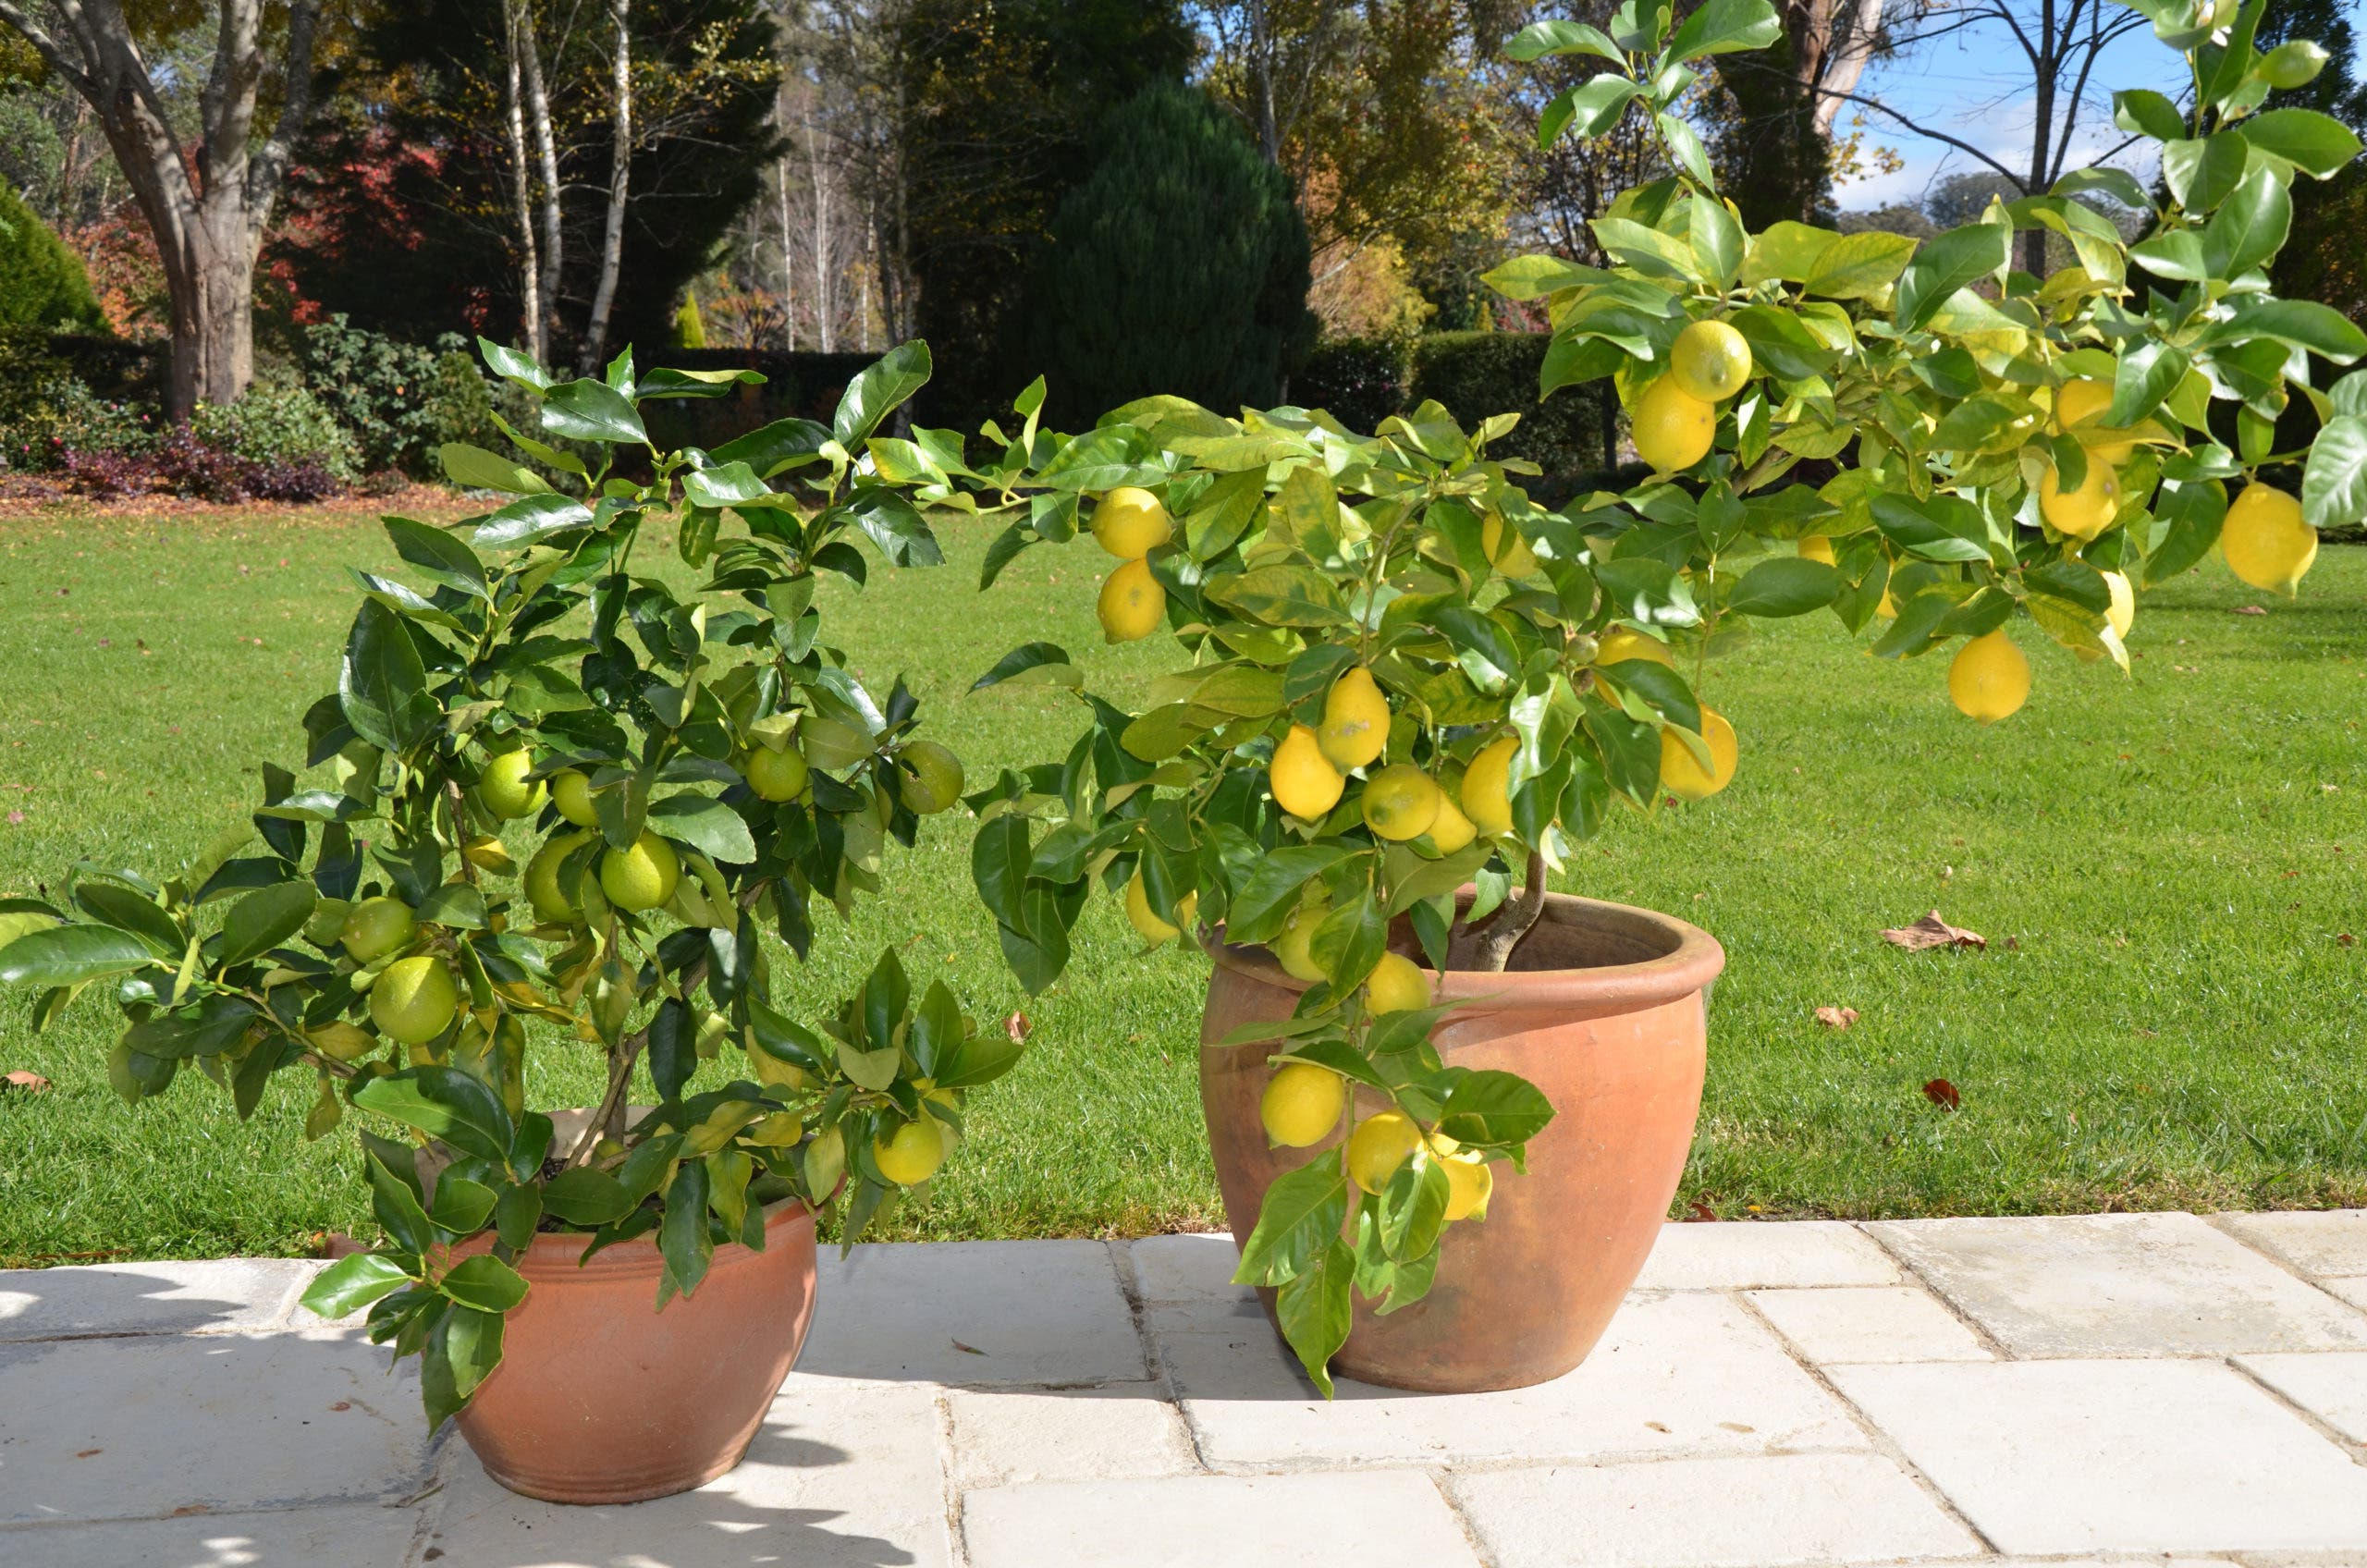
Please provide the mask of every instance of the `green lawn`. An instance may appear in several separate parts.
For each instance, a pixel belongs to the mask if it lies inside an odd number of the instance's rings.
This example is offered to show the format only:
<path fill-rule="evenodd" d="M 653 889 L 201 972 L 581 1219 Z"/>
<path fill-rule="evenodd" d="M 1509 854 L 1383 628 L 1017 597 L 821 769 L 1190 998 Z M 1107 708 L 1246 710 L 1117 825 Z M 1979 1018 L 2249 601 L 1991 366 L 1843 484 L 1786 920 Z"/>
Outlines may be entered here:
<path fill-rule="evenodd" d="M 1724 941 L 1730 967 L 1714 998 L 1708 1103 L 1679 1208 L 1851 1216 L 2367 1203 L 2367 949 L 2336 940 L 2367 924 L 2367 550 L 2328 548 L 2298 604 L 2238 617 L 2236 606 L 2261 602 L 2213 562 L 2140 609 L 2134 681 L 2034 645 L 2036 694 L 2013 721 L 1984 731 L 1948 708 L 1942 665 L 1870 661 L 1826 617 L 1782 625 L 1717 674 L 1710 695 L 1739 728 L 1744 759 L 1735 786 L 1706 806 L 1618 821 L 1563 886 L 1677 912 Z M 31 893 L 76 862 L 169 868 L 251 806 L 261 761 L 297 757 L 300 709 L 330 684 L 353 596 L 345 564 L 399 570 L 374 525 L 313 515 L 268 523 L 237 521 L 0 521 L 0 894 Z M 1036 1028 L 1023 1069 L 975 1103 L 971 1136 L 927 1206 L 901 1217 L 902 1232 L 934 1237 L 1136 1232 L 1212 1222 L 1218 1213 L 1191 1066 L 1204 964 L 1175 948 L 1142 959 L 1108 902 L 1086 918 L 1068 980 L 1023 1004 L 969 885 L 965 817 L 938 817 L 851 932 L 827 927 L 798 996 L 817 1002 L 852 981 L 889 939 L 916 972 L 941 971 L 981 1012 L 1024 1005 Z M 0 1095 L 0 1265 L 77 1256 L 301 1252 L 314 1232 L 364 1223 L 345 1142 L 305 1146 L 292 1083 L 247 1127 L 203 1084 L 130 1111 L 104 1082 L 113 1011 L 94 997 L 39 1038 L 17 997 L 0 1013 L 0 1070 L 26 1067 L 54 1081 L 47 1095 Z M 979 769 L 1057 754 L 1073 700 L 1047 688 L 964 689 L 1009 645 L 1049 636 L 1083 655 L 1103 690 L 1133 697 L 1163 650 L 1098 650 L 1090 607 L 1103 560 L 1086 545 L 1030 555 L 983 598 L 973 591 L 985 531 L 954 523 L 949 570 L 877 575 L 867 594 L 834 595 L 832 631 L 869 681 L 907 675 L 934 729 Z M 1875 935 L 1934 908 L 1992 938 L 1987 952 L 1898 953 Z M 542 1103 L 589 1099 L 594 1064 L 579 1055 L 543 1068 Z M 1859 1011 L 1846 1033 L 1812 1022 L 1824 1004 Z M 1921 1093 L 1937 1077 L 1961 1091 L 1953 1114 Z"/>

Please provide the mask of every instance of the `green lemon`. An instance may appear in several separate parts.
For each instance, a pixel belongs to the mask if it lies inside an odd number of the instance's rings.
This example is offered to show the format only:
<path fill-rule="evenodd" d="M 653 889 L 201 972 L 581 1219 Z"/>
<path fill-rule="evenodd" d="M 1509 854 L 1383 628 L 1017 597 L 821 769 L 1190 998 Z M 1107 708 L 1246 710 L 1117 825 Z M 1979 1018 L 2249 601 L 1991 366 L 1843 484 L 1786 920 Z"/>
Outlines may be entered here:
<path fill-rule="evenodd" d="M 562 863 L 570 852 L 591 839 L 591 833 L 580 831 L 555 836 L 529 862 L 524 879 L 524 888 L 536 918 L 547 925 L 573 924 L 580 913 L 561 890 L 558 880 Z"/>
<path fill-rule="evenodd" d="M 759 798 L 770 802 L 785 802 L 797 798 L 806 787 L 810 770 L 805 757 L 792 745 L 778 751 L 760 745 L 750 751 L 742 770 L 752 790 Z"/>
<path fill-rule="evenodd" d="M 619 909 L 637 913 L 664 905 L 672 896 L 680 878 L 680 860 L 669 843 L 645 829 L 632 849 L 621 851 L 609 850 L 601 859 L 599 882 L 610 903 Z"/>
<path fill-rule="evenodd" d="M 552 802 L 562 817 L 579 827 L 596 827 L 598 819 L 592 800 L 588 778 L 579 770 L 568 769 L 553 775 L 548 781 Z"/>
<path fill-rule="evenodd" d="M 349 955 L 364 964 L 410 943 L 417 930 L 413 910 L 400 900 L 388 895 L 365 899 L 353 906 L 341 927 L 340 938 Z"/>
<path fill-rule="evenodd" d="M 900 791 L 904 803 L 917 815 L 927 815 L 948 809 L 959 799 L 964 778 L 963 765 L 955 753 L 938 742 L 920 739 L 907 743 L 901 751 L 899 759 L 904 773 Z"/>
<path fill-rule="evenodd" d="M 489 762 L 480 778 L 477 790 L 479 801 L 492 815 L 504 821 L 526 816 L 539 810 L 548 795 L 545 783 L 528 778 L 533 763 L 531 753 L 521 749 L 498 754 Z"/>
<path fill-rule="evenodd" d="M 371 1017 L 380 1029 L 392 1038 L 407 1046 L 423 1046 L 441 1035 L 454 1017 L 458 1004 L 458 990 L 450 972 L 439 957 L 421 955 L 401 960 L 386 968 L 369 991 Z"/>

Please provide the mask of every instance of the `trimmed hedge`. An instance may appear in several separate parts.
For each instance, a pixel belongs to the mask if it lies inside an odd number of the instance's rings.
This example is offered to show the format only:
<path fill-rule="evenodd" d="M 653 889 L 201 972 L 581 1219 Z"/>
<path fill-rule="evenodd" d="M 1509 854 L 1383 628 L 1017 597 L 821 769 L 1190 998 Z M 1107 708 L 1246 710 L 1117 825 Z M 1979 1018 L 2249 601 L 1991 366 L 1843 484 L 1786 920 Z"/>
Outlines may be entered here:
<path fill-rule="evenodd" d="M 680 398 L 653 401 L 644 406 L 643 415 L 654 442 L 662 449 L 689 446 L 708 449 L 781 418 L 801 417 L 828 423 L 848 383 L 879 356 L 863 352 L 830 353 L 730 349 L 686 349 L 659 344 L 634 345 L 634 363 L 644 369 L 659 366 L 690 370 L 754 369 L 768 378 L 762 386 L 736 387 L 731 395 L 721 398 Z"/>
<path fill-rule="evenodd" d="M 0 324 L 56 331 L 69 330 L 105 331 L 106 323 L 91 289 L 84 263 L 5 181 L 0 181 Z"/>
<path fill-rule="evenodd" d="M 1409 347 L 1404 339 L 1380 337 L 1349 337 L 1326 340 L 1314 349 L 1304 365 L 1289 378 L 1288 401 L 1302 408 L 1328 411 L 1352 430 L 1369 432 L 1382 420 L 1408 406 L 1405 396 L 1411 373 Z"/>

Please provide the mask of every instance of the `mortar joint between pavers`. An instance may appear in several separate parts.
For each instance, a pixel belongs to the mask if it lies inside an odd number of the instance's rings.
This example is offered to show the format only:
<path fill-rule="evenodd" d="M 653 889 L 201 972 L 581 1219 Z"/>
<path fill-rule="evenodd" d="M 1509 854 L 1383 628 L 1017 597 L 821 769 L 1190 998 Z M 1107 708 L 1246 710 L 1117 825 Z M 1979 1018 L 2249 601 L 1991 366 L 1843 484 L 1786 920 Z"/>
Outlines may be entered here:
<path fill-rule="evenodd" d="M 1968 1312 L 1918 1266 L 1916 1261 L 1900 1249 L 1887 1243 L 1882 1234 L 1857 1221 L 1850 1222 L 1895 1261 L 1907 1280 L 1935 1300 L 1944 1311 L 1955 1318 L 1973 1335 L 1976 1341 L 2002 1361 L 2025 1360 Z"/>
<path fill-rule="evenodd" d="M 1867 1438 L 1872 1450 L 1912 1481 L 1945 1516 L 1957 1524 L 1992 1556 L 2003 1556 L 1999 1544 L 1985 1533 L 1956 1503 L 1855 1401 L 1849 1398 L 1826 1374 L 1823 1368 L 1812 1362 L 1747 1294 L 1738 1302 L 1742 1309 L 1772 1333 L 1806 1374 L 1844 1409 Z M 1928 1292 L 1930 1285 L 1915 1276 Z"/>
<path fill-rule="evenodd" d="M 937 1418 L 938 1449 L 949 1568 L 970 1568 L 963 1521 L 967 1490 L 961 1480 L 961 1460 L 957 1446 L 956 1427 L 949 1390 L 940 1387 L 933 1396 L 932 1407 Z"/>
<path fill-rule="evenodd" d="M 1141 1350 L 1148 1381 L 1159 1392 L 1160 1399 L 1174 1410 L 1196 1464 L 1202 1474 L 1224 1474 L 1209 1456 L 1199 1424 L 1195 1420 L 1167 1366 L 1159 1340 L 1147 1322 L 1148 1306 L 1143 1292 L 1133 1253 L 1133 1242 L 1114 1240 L 1107 1243 L 1111 1248 L 1113 1266 Z"/>
<path fill-rule="evenodd" d="M 2280 1354 L 2276 1353 L 2239 1353 L 2224 1358 L 2222 1362 L 2238 1377 L 2258 1389 L 2277 1403 L 2294 1414 L 2320 1436 L 2341 1450 L 2356 1464 L 2367 1466 L 2367 1444 L 2355 1442 L 2312 1410 L 2287 1395 L 2243 1364 L 2242 1355 L 2249 1354 Z M 2306 1352 L 2284 1354 L 2357 1354 L 2339 1352 Z"/>
<path fill-rule="evenodd" d="M 1457 1488 L 1451 1484 L 1455 1471 L 1443 1467 L 1423 1467 L 1423 1471 L 1441 1499 L 1456 1526 L 1467 1543 L 1473 1559 L 1479 1568 L 1499 1568 L 1498 1561 L 1490 1555 L 1476 1526 L 1466 1513 Z"/>

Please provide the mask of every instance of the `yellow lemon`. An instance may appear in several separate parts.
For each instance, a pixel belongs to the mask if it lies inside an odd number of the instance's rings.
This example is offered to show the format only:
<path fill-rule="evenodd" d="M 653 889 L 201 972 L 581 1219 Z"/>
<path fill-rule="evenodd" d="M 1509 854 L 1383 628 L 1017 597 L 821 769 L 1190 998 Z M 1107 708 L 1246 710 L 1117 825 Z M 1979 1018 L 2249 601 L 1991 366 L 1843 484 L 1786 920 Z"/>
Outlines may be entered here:
<path fill-rule="evenodd" d="M 1635 629 L 1625 626 L 1613 626 L 1600 635 L 1595 661 L 1597 668 L 1640 659 L 1674 668 L 1674 655 L 1666 644 Z"/>
<path fill-rule="evenodd" d="M 592 799 L 588 777 L 576 769 L 565 769 L 552 776 L 549 781 L 552 802 L 562 817 L 579 827 L 589 827 L 597 826 L 597 816 Z"/>
<path fill-rule="evenodd" d="M 1505 736 L 1489 743 L 1476 755 L 1466 771 L 1460 792 L 1462 811 L 1478 830 L 1493 836 L 1510 832 L 1512 826 L 1507 771 L 1519 745 L 1517 737 Z"/>
<path fill-rule="evenodd" d="M 1166 593 L 1143 559 L 1127 560 L 1110 574 L 1100 592 L 1098 613 L 1107 641 L 1112 644 L 1138 640 L 1151 634 L 1157 629 L 1165 614 Z"/>
<path fill-rule="evenodd" d="M 2056 472 L 2050 466 L 2040 486 L 2040 508 L 2044 520 L 2065 536 L 2091 541 L 2109 526 L 2120 506 L 2121 495 L 2116 474 L 2098 451 L 2088 454 L 2085 477 L 2076 489 L 2067 492 L 2058 486 Z"/>
<path fill-rule="evenodd" d="M 1671 350 L 1669 379 L 1688 395 L 1706 403 L 1715 403 L 1735 394 L 1749 378 L 1754 365 L 1748 342 L 1735 327 L 1722 321 L 1700 321 L 1690 324 L 1678 335 Z"/>
<path fill-rule="evenodd" d="M 1140 560 L 1152 549 L 1172 538 L 1172 519 L 1158 497 L 1147 489 L 1122 485 L 1108 492 L 1096 508 L 1091 525 L 1096 539 L 1108 553 L 1122 560 Z"/>
<path fill-rule="evenodd" d="M 2123 573 L 2108 570 L 2103 573 L 2111 599 L 2104 614 L 2116 637 L 2126 640 L 2132 624 L 2136 606 L 2132 585 Z"/>
<path fill-rule="evenodd" d="M 607 851 L 600 858 L 599 883 L 609 902 L 619 909 L 636 913 L 662 906 L 672 897 L 680 877 L 679 858 L 669 843 L 645 828 L 631 850 Z"/>
<path fill-rule="evenodd" d="M 2113 394 L 2110 387 L 2095 380 L 2082 378 L 2067 382 L 2057 391 L 2054 407 L 2054 419 L 2056 430 L 2067 432 L 2099 419 L 2111 404 Z M 2100 458 L 2116 467 L 2128 459 L 2135 446 L 2132 439 L 2103 442 L 2085 442 L 2091 458 Z M 2094 431 L 2102 432 L 2109 428 L 2097 424 Z"/>
<path fill-rule="evenodd" d="M 742 767 L 752 791 L 766 802 L 785 802 L 798 798 L 807 785 L 811 768 L 801 752 L 791 744 L 778 750 L 760 744 L 750 750 Z"/>
<path fill-rule="evenodd" d="M 927 739 L 906 741 L 898 754 L 901 772 L 900 794 L 903 803 L 922 816 L 947 810 L 959 799 L 964 780 L 964 770 L 957 754 L 940 743 Z"/>
<path fill-rule="evenodd" d="M 1533 576 L 1539 571 L 1539 563 L 1523 535 L 1498 513 L 1491 510 L 1484 519 L 1482 528 L 1483 551 L 1493 565 L 1505 576 L 1515 578 Z"/>
<path fill-rule="evenodd" d="M 1832 541 L 1829 537 L 1819 535 L 1802 537 L 1796 542 L 1796 553 L 1799 558 L 1820 562 L 1830 566 L 1838 564 Z"/>
<path fill-rule="evenodd" d="M 1417 1125 L 1401 1112 L 1389 1109 L 1359 1121 L 1348 1140 L 1346 1154 L 1347 1171 L 1352 1181 L 1366 1192 L 1380 1193 L 1418 1145 L 1422 1138 Z"/>
<path fill-rule="evenodd" d="M 1632 417 L 1631 436 L 1639 458 L 1656 472 L 1666 472 L 1687 469 L 1706 456 L 1712 446 L 1717 419 L 1713 405 L 1686 391 L 1673 375 L 1664 375 L 1649 387 L 1638 401 Z"/>
<path fill-rule="evenodd" d="M 873 1153 L 879 1170 L 888 1180 L 901 1186 L 914 1186 L 929 1180 L 945 1158 L 945 1141 L 935 1120 L 926 1115 L 919 1120 L 903 1123 L 888 1138 L 875 1140 Z"/>
<path fill-rule="evenodd" d="M 1470 844 L 1477 836 L 1477 827 L 1457 805 L 1452 794 L 1441 789 L 1437 815 L 1428 830 L 1435 849 L 1442 855 L 1452 855 Z"/>
<path fill-rule="evenodd" d="M 1138 871 L 1128 885 L 1125 900 L 1127 918 L 1139 934 L 1152 943 L 1162 943 L 1179 936 L 1179 926 L 1190 924 L 1196 911 L 1196 892 L 1186 894 L 1177 904 L 1174 911 L 1179 924 L 1169 924 L 1151 908 L 1144 878 Z"/>
<path fill-rule="evenodd" d="M 1424 971 L 1411 960 L 1393 952 L 1384 953 L 1365 983 L 1367 1005 L 1375 1013 L 1417 1011 L 1430 1006 L 1433 993 Z"/>
<path fill-rule="evenodd" d="M 2014 714 L 2026 702 L 2031 683 L 2029 661 L 2002 628 L 1968 641 L 1953 658 L 1948 676 L 1949 696 L 1961 712 L 1986 725 Z"/>
<path fill-rule="evenodd" d="M 406 1046 L 420 1046 L 434 1040 L 450 1024 L 458 1007 L 458 991 L 451 974 L 439 957 L 421 955 L 398 961 L 380 975 L 369 992 L 371 1018 L 385 1034 Z"/>
<path fill-rule="evenodd" d="M 2221 535 L 2222 551 L 2233 573 L 2250 586 L 2291 596 L 2300 581 L 2313 562 L 2318 549 L 2318 532 L 2303 521 L 2300 503 L 2291 495 L 2258 482 L 2247 485 L 2229 507 Z"/>
<path fill-rule="evenodd" d="M 562 862 L 570 851 L 593 837 L 586 831 L 554 836 L 529 862 L 523 886 L 536 917 L 546 925 L 572 924 L 579 913 L 559 888 L 558 878 Z"/>
<path fill-rule="evenodd" d="M 1702 728 L 1700 733 L 1711 756 L 1711 766 L 1706 772 L 1690 748 L 1679 737 L 1674 726 L 1662 729 L 1661 781 L 1669 791 L 1687 801 L 1700 801 L 1722 790 L 1732 780 L 1738 759 L 1737 737 L 1729 721 L 1705 706 L 1701 710 Z"/>
<path fill-rule="evenodd" d="M 1344 790 L 1345 779 L 1323 754 L 1317 733 L 1306 726 L 1294 724 L 1278 746 L 1269 767 L 1269 781 L 1274 799 L 1286 814 L 1304 818 L 1319 818 L 1331 810 Z"/>
<path fill-rule="evenodd" d="M 1459 1150 L 1441 1158 L 1441 1164 L 1448 1178 L 1449 1194 L 1443 1217 L 1450 1222 L 1476 1215 L 1484 1220 L 1486 1207 L 1492 1192 L 1492 1170 L 1478 1150 Z"/>
<path fill-rule="evenodd" d="M 1260 1097 L 1261 1122 L 1271 1143 L 1277 1146 L 1304 1147 L 1318 1144 L 1337 1126 L 1347 1104 L 1347 1082 L 1335 1072 L 1312 1063 L 1290 1062 L 1276 1071 Z"/>
<path fill-rule="evenodd" d="M 1360 665 L 1343 673 L 1328 692 L 1318 738 L 1324 757 L 1341 772 L 1365 766 L 1378 759 L 1386 748 L 1391 726 L 1391 711 L 1369 670 Z"/>
<path fill-rule="evenodd" d="M 544 782 L 527 779 L 533 763 L 529 752 L 520 748 L 491 758 L 479 780 L 477 792 L 480 802 L 497 819 L 508 820 L 525 816 L 538 811 L 548 795 Z"/>
<path fill-rule="evenodd" d="M 1311 938 L 1330 913 L 1329 903 L 1318 900 L 1301 906 L 1287 918 L 1272 949 L 1279 963 L 1293 977 L 1311 984 L 1327 977 L 1311 955 Z"/>
<path fill-rule="evenodd" d="M 1428 831 L 1437 815 L 1441 793 L 1437 786 L 1422 770 L 1408 764 L 1399 764 L 1385 767 L 1367 779 L 1361 797 L 1364 823 L 1380 837 L 1394 841 L 1407 840 Z"/>
<path fill-rule="evenodd" d="M 340 939 L 349 954 L 363 964 L 409 944 L 417 929 L 413 910 L 399 900 L 387 895 L 362 900 L 350 909 L 340 929 Z"/>

